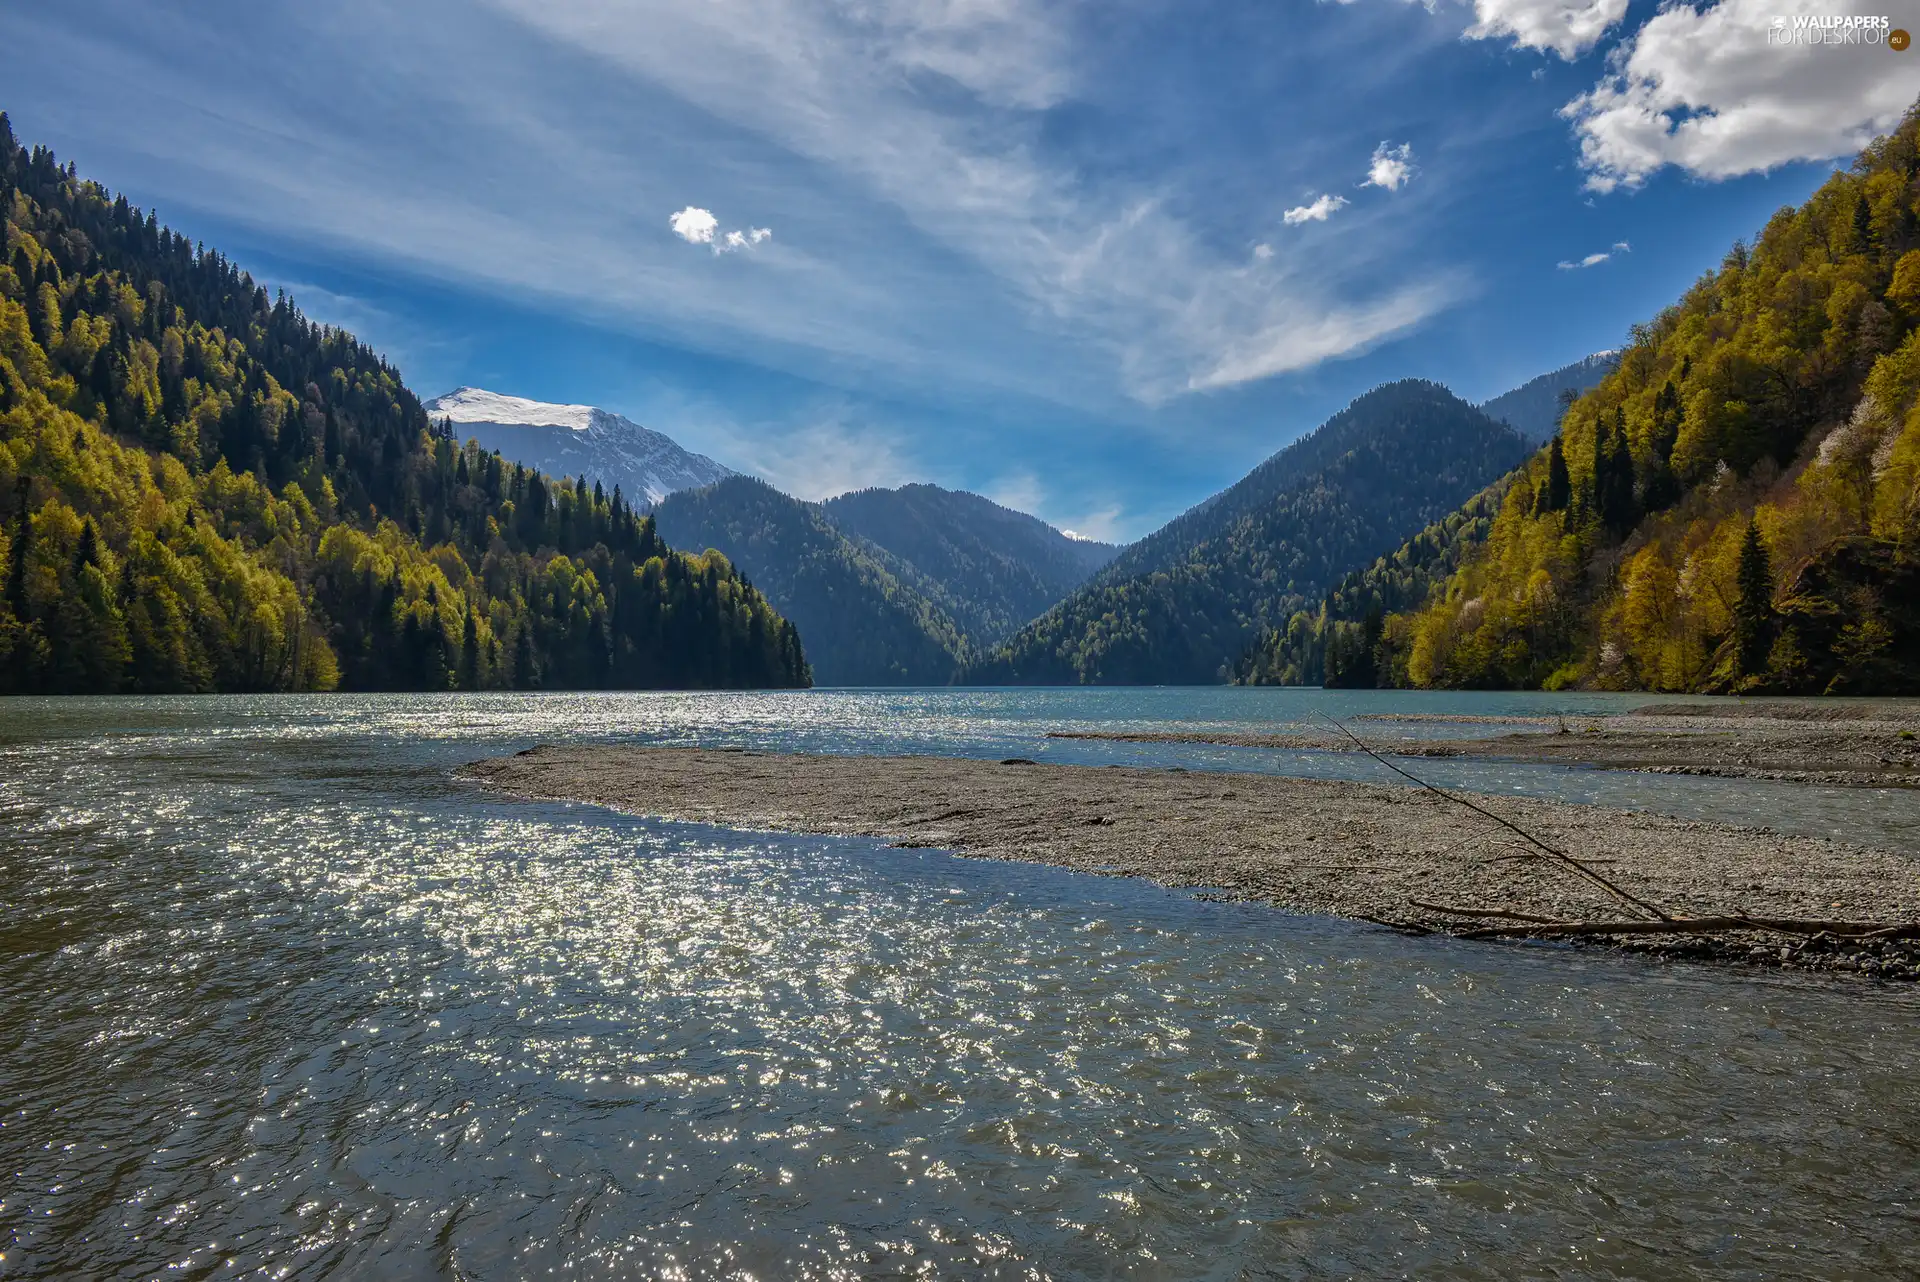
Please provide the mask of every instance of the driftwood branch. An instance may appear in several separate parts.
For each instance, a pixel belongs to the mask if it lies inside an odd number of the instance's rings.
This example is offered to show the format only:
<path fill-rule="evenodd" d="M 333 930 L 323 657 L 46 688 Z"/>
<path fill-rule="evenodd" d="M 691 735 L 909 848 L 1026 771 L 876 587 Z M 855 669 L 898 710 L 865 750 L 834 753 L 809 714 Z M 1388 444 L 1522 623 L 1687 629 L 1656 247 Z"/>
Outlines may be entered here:
<path fill-rule="evenodd" d="M 1640 898 L 1598 873 L 1581 861 L 1547 844 L 1517 824 L 1469 800 L 1437 787 L 1392 762 L 1369 746 L 1344 725 L 1325 713 L 1319 714 L 1370 757 L 1423 789 L 1490 819 L 1518 835 L 1561 866 L 1594 883 L 1622 902 L 1649 914 L 1661 921 L 1672 920 L 1671 915 L 1659 907 Z"/>
<path fill-rule="evenodd" d="M 1663 921 L 1573 921 L 1511 911 L 1446 905 L 1412 899 L 1411 906 L 1424 911 L 1465 918 L 1515 922 L 1510 926 L 1485 926 L 1461 933 L 1464 939 L 1522 934 L 1561 936 L 1609 934 L 1704 933 L 1759 930 L 1816 936 L 1822 933 L 1853 940 L 1920 938 L 1920 924 L 1888 924 L 1883 922 L 1837 921 L 1734 915 L 1670 919 Z"/>
<path fill-rule="evenodd" d="M 1506 910 L 1444 905 L 1418 900 L 1409 900 L 1411 906 L 1425 911 L 1453 916 L 1510 920 L 1542 924 L 1568 924 L 1566 919 L 1529 914 Z"/>

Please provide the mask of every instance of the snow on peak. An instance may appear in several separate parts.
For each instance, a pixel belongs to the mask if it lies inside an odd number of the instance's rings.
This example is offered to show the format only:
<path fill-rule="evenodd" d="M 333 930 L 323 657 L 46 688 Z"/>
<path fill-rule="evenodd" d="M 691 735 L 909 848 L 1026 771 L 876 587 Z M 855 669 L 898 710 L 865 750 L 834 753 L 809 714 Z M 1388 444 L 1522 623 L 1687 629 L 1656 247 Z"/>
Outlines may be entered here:
<path fill-rule="evenodd" d="M 583 431 L 589 427 L 595 410 L 593 406 L 548 403 L 496 393 L 485 389 L 464 386 L 425 403 L 424 408 L 434 418 L 451 418 L 458 423 L 474 422 L 534 426 L 559 426 Z"/>
<path fill-rule="evenodd" d="M 536 468 L 556 478 L 580 477 L 624 490 L 630 501 L 643 506 L 658 503 L 667 493 L 710 485 L 735 473 L 706 456 L 687 451 L 670 437 L 593 406 L 545 403 L 468 386 L 423 403 L 428 414 L 436 419 L 452 418 L 458 438 L 476 440 L 482 450 L 498 451 L 505 459 Z"/>

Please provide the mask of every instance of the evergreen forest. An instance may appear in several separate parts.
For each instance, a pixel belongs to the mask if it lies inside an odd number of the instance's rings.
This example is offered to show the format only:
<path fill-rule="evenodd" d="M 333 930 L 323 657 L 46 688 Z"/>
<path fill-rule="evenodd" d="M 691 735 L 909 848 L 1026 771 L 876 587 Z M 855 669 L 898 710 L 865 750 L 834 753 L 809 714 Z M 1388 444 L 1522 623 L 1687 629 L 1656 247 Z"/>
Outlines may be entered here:
<path fill-rule="evenodd" d="M 454 440 L 448 423 L 434 424 L 394 369 L 349 333 L 308 321 L 289 298 L 270 294 L 217 250 L 197 246 L 40 148 L 23 149 L 0 114 L 0 568 L 0 693 L 272 691 L 806 686 L 810 678 L 797 631 L 720 554 L 677 554 L 621 494 L 542 474 Z"/>

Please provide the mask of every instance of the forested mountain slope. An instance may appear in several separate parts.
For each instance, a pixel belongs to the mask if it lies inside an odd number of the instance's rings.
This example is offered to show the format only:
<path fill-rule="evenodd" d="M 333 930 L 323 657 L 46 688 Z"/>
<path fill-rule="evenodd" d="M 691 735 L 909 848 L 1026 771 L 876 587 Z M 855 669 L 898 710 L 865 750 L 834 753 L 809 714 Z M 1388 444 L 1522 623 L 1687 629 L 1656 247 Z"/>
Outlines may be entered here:
<path fill-rule="evenodd" d="M 1512 467 L 1526 452 L 1518 435 L 1436 384 L 1411 379 L 1376 388 L 1223 492 L 1126 550 L 1096 578 L 968 670 L 967 680 L 980 683 L 1202 683 L 1226 679 L 1262 629 L 1284 623 L 1353 566 L 1364 564 L 1455 506 Z"/>
<path fill-rule="evenodd" d="M 968 654 L 967 640 L 955 621 L 920 589 L 915 570 L 876 546 L 847 537 L 816 506 L 791 497 L 754 478 L 733 477 L 709 487 L 668 495 L 653 513 L 663 535 L 677 546 L 718 549 L 745 572 L 804 634 L 816 681 L 829 685 L 943 685 L 951 681 Z"/>
<path fill-rule="evenodd" d="M 199 249 L 40 149 L 22 150 L 0 114 L 0 567 L 0 692 L 138 691 L 800 685 L 808 679 L 796 632 L 721 559 L 675 555 L 621 498 L 554 481 L 448 440 L 391 368 L 348 334 L 309 323 L 285 297 L 274 299 L 218 252 Z"/>
<path fill-rule="evenodd" d="M 1108 544 L 1070 538 L 1037 518 L 1004 507 L 978 495 L 914 483 L 895 489 L 868 489 L 845 494 L 821 504 L 824 514 L 839 530 L 880 548 L 913 568 L 921 591 L 943 607 L 976 648 L 994 645 L 1057 602 L 1113 558 L 1118 549 Z"/>
<path fill-rule="evenodd" d="M 1284 626 L 1265 631 L 1235 667 L 1237 683 L 1365 688 L 1407 686 L 1405 636 L 1409 621 L 1405 613 L 1425 605 L 1487 537 L 1503 497 L 1516 474 L 1509 474 L 1367 567 L 1351 572 L 1328 593 L 1317 612 L 1296 611 Z"/>
<path fill-rule="evenodd" d="M 1437 601 L 1386 627 L 1382 674 L 1401 670 L 1412 684 L 1493 687 L 1584 684 L 1607 688 L 1863 693 L 1920 691 L 1920 205 L 1920 118 L 1910 116 L 1799 207 L 1776 213 L 1751 246 L 1739 242 L 1673 306 L 1634 331 L 1616 370 L 1569 409 L 1559 438 L 1506 491 L 1482 549 L 1446 581 Z"/>

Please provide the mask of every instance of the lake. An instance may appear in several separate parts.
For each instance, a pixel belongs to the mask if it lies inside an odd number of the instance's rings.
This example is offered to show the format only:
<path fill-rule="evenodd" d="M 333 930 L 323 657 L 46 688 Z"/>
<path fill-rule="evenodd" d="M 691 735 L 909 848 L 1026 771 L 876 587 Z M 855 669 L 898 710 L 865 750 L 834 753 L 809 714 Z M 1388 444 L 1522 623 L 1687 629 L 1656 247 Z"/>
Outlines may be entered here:
<path fill-rule="evenodd" d="M 546 741 L 630 741 L 1146 763 L 1390 780 L 1375 764 L 1340 754 L 1044 739 L 1047 729 L 1260 729 L 1388 711 L 1597 715 L 1631 706 L 1632 696 L 1152 689 L 0 700 L 0 1253 L 0 1276 L 681 1277 L 1893 1277 L 1920 1252 L 1920 1001 L 1899 988 L 1658 964 L 1599 952 L 1430 940 L 1037 866 L 985 863 L 863 840 L 745 833 L 495 797 L 457 779 L 459 764 Z M 1620 805 L 1914 847 L 1920 794 L 1426 759 L 1413 768 L 1440 783 Z M 1431 730 L 1355 722 L 1378 741 Z"/>

